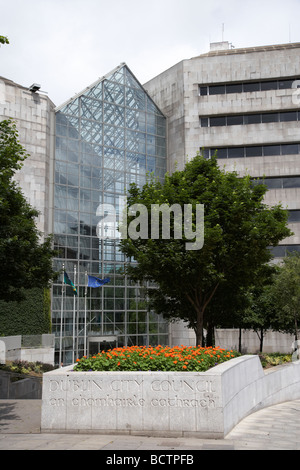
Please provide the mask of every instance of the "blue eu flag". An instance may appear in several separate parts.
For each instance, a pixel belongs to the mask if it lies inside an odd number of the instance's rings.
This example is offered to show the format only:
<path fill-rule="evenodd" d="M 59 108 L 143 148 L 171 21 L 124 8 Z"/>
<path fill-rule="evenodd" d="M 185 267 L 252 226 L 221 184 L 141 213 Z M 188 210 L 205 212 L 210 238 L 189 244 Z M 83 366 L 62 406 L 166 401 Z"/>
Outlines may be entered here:
<path fill-rule="evenodd" d="M 88 287 L 90 287 L 95 288 L 100 287 L 105 284 L 110 282 L 110 278 L 101 279 L 99 278 L 88 275 Z"/>

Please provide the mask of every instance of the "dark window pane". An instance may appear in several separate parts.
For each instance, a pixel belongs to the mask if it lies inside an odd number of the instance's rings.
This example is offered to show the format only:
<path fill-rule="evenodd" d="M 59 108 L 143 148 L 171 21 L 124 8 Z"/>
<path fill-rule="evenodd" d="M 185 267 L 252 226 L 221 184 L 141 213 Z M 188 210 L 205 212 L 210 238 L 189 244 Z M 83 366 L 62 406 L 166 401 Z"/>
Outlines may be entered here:
<path fill-rule="evenodd" d="M 254 157 L 258 156 L 262 156 L 262 147 L 260 146 L 255 146 L 251 147 L 246 147 L 246 157 L 250 157 L 254 156 Z"/>
<path fill-rule="evenodd" d="M 262 114 L 262 123 L 265 123 L 278 122 L 279 118 L 279 114 L 277 113 L 269 113 L 265 114 Z"/>
<path fill-rule="evenodd" d="M 208 127 L 208 118 L 200 118 L 201 127 Z"/>
<path fill-rule="evenodd" d="M 228 158 L 243 158 L 244 156 L 244 147 L 231 147 L 233 148 L 228 148 Z"/>
<path fill-rule="evenodd" d="M 280 155 L 280 145 L 271 145 L 269 146 L 264 146 L 263 148 L 264 156 L 269 156 Z"/>
<path fill-rule="evenodd" d="M 253 114 L 248 115 L 245 115 L 244 118 L 244 123 L 247 124 L 254 124 L 261 123 L 261 114 Z"/>
<path fill-rule="evenodd" d="M 289 178 L 283 178 L 283 188 L 295 188 L 300 187 L 300 177 L 293 177 Z"/>
<path fill-rule="evenodd" d="M 209 159 L 210 154 L 210 150 L 208 149 L 200 149 L 200 154 L 204 156 L 203 157 L 206 159 Z"/>
<path fill-rule="evenodd" d="M 288 222 L 291 223 L 300 222 L 300 210 L 291 210 L 290 212 L 289 210 L 289 215 Z"/>
<path fill-rule="evenodd" d="M 254 82 L 252 83 L 247 83 L 243 84 L 243 91 L 246 92 L 251 92 L 260 91 L 260 83 L 258 82 Z"/>
<path fill-rule="evenodd" d="M 269 190 L 270 189 L 277 189 L 282 188 L 282 179 L 280 178 L 267 178 L 264 180 L 264 184 L 266 184 Z"/>
<path fill-rule="evenodd" d="M 275 258 L 280 258 L 285 257 L 286 253 L 286 247 L 284 246 L 279 246 L 275 247 L 271 247 L 270 250 L 272 254 Z"/>
<path fill-rule="evenodd" d="M 286 252 L 289 253 L 296 252 L 300 252 L 300 245 L 286 245 Z"/>
<path fill-rule="evenodd" d="M 224 94 L 225 94 L 225 85 L 219 85 L 215 86 L 209 86 L 209 95 Z"/>
<path fill-rule="evenodd" d="M 282 155 L 287 155 L 298 154 L 298 144 L 285 144 L 287 145 L 282 145 Z"/>
<path fill-rule="evenodd" d="M 276 81 L 268 81 L 266 82 L 261 82 L 261 89 L 262 91 L 273 90 L 277 90 L 278 88 L 278 82 Z"/>
<path fill-rule="evenodd" d="M 233 125 L 242 125 L 243 123 L 243 117 L 242 115 L 240 116 L 228 116 L 227 119 L 227 124 L 228 126 Z"/>
<path fill-rule="evenodd" d="M 226 93 L 239 93 L 243 91 L 243 85 L 241 84 L 229 84 L 231 85 L 226 85 Z"/>
<path fill-rule="evenodd" d="M 285 89 L 292 88 L 292 84 L 294 80 L 279 80 L 279 89 Z"/>
<path fill-rule="evenodd" d="M 199 88 L 200 96 L 204 96 L 208 94 L 208 87 L 206 86 L 200 86 Z"/>
<path fill-rule="evenodd" d="M 297 121 L 298 117 L 298 114 L 296 110 L 295 112 L 285 112 L 279 113 L 280 115 L 280 120 L 281 122 L 292 121 Z"/>
<path fill-rule="evenodd" d="M 226 117 L 211 117 L 210 120 L 210 125 L 211 127 L 218 126 L 225 126 L 226 124 Z"/>
<path fill-rule="evenodd" d="M 217 156 L 219 159 L 223 158 L 227 158 L 227 148 L 221 148 L 217 150 Z"/>

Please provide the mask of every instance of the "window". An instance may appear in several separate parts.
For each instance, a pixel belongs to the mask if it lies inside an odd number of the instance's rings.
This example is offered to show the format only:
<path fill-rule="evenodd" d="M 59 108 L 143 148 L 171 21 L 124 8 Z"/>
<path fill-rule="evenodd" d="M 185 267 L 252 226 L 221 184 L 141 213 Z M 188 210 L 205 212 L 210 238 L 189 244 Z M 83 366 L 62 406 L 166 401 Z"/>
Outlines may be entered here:
<path fill-rule="evenodd" d="M 234 93 L 241 93 L 243 90 L 243 85 L 241 84 L 227 84 L 226 87 L 226 92 L 227 94 Z"/>
<path fill-rule="evenodd" d="M 274 90 L 278 89 L 278 82 L 276 81 L 267 81 L 265 82 L 261 82 L 261 90 L 264 91 L 270 90 Z"/>
<path fill-rule="evenodd" d="M 243 125 L 243 117 L 242 115 L 238 115 L 236 116 L 228 116 L 227 119 L 227 124 L 228 126 L 233 125 Z"/>
<path fill-rule="evenodd" d="M 292 88 L 292 85 L 294 81 L 293 79 L 291 80 L 279 80 L 278 84 L 279 89 L 285 89 Z"/>
<path fill-rule="evenodd" d="M 201 127 L 208 127 L 209 119 L 210 118 L 200 118 L 200 123 Z"/>
<path fill-rule="evenodd" d="M 228 148 L 228 158 L 239 158 L 244 157 L 244 147 L 231 147 L 233 148 Z"/>
<path fill-rule="evenodd" d="M 246 92 L 253 92 L 260 91 L 260 83 L 258 82 L 252 82 L 254 83 L 249 82 L 251 83 L 244 83 L 243 87 L 243 91 Z"/>
<path fill-rule="evenodd" d="M 280 122 L 293 121 L 297 121 L 298 119 L 298 114 L 295 110 L 295 112 L 285 112 L 279 113 L 280 115 Z"/>
<path fill-rule="evenodd" d="M 289 215 L 288 222 L 291 223 L 299 223 L 300 221 L 300 210 L 291 210 L 289 211 Z"/>
<path fill-rule="evenodd" d="M 212 127 L 215 126 L 226 126 L 226 117 L 211 117 L 210 120 L 210 124 Z"/>
<path fill-rule="evenodd" d="M 298 144 L 289 144 L 285 145 L 282 145 L 282 154 L 285 155 L 298 154 L 299 152 L 298 148 Z"/>
<path fill-rule="evenodd" d="M 227 154 L 228 154 L 227 148 L 221 148 L 217 150 L 217 156 L 220 160 L 221 159 L 227 158 Z"/>
<path fill-rule="evenodd" d="M 225 94 L 225 85 L 218 85 L 216 86 L 209 86 L 209 95 Z"/>
<path fill-rule="evenodd" d="M 254 146 L 233 147 L 229 147 L 213 148 L 200 149 L 200 152 L 203 153 L 204 157 L 208 158 L 212 157 L 217 150 L 217 158 L 238 158 L 249 157 L 270 156 L 294 154 L 299 155 L 300 153 L 300 144 L 295 143 L 293 144 L 280 144 L 276 145 Z M 300 187 L 300 176 L 298 177 L 287 177 L 283 178 L 283 186 L 279 187 Z"/>
<path fill-rule="evenodd" d="M 274 90 L 287 89 L 292 88 L 293 82 L 299 78 L 292 79 L 288 78 L 287 79 L 283 79 L 263 81 L 252 81 L 241 83 L 231 83 L 215 85 L 199 85 L 199 95 L 201 96 L 221 94 L 239 93 L 246 92 L 252 92 Z"/>
<path fill-rule="evenodd" d="M 277 113 L 265 113 L 267 114 L 262 114 L 262 123 L 266 123 L 277 122 L 279 121 L 279 114 Z"/>
<path fill-rule="evenodd" d="M 252 114 L 254 115 L 248 114 L 250 115 L 245 115 L 244 123 L 247 124 L 254 124 L 261 123 L 261 114 Z"/>
<path fill-rule="evenodd" d="M 269 146 L 264 146 L 263 149 L 264 156 L 273 156 L 280 155 L 281 151 L 280 145 L 267 145 Z"/>
<path fill-rule="evenodd" d="M 246 147 L 246 157 L 253 157 L 262 156 L 262 147 L 260 146 L 254 146 L 252 147 Z"/>
<path fill-rule="evenodd" d="M 201 117 L 199 118 L 200 120 L 201 127 L 228 126 L 235 125 L 247 125 L 264 123 L 283 122 L 287 122 L 298 121 L 300 113 L 299 111 L 290 111 L 286 112 L 278 112 L 254 114 L 236 115 L 221 116 Z"/>
<path fill-rule="evenodd" d="M 283 188 L 295 188 L 300 187 L 300 177 L 286 177 L 288 178 L 283 178 Z"/>

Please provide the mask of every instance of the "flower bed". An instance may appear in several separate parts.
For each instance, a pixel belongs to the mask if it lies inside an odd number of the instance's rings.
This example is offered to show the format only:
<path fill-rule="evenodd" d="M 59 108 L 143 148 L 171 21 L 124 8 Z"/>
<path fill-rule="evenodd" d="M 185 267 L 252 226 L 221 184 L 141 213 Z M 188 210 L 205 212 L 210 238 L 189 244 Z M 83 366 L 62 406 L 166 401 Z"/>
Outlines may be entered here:
<path fill-rule="evenodd" d="M 200 347 L 172 347 L 158 345 L 160 346 L 154 347 L 137 346 L 117 348 L 106 351 L 99 352 L 97 355 L 78 359 L 74 369 L 76 371 L 176 371 L 203 372 L 217 365 L 240 355 L 237 351 L 227 350 L 216 347 L 210 347 L 206 348 Z"/>

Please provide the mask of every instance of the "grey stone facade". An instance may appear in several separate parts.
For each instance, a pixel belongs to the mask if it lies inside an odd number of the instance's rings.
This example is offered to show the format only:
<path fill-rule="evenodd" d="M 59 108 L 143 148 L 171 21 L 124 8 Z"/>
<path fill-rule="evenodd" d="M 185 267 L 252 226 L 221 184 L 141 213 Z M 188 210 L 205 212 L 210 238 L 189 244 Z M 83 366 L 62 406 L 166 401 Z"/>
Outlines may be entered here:
<path fill-rule="evenodd" d="M 212 48 L 211 52 L 179 63 L 143 85 L 168 119 L 168 158 L 169 170 L 173 171 L 175 167 L 182 169 L 186 161 L 194 157 L 202 148 L 247 147 L 271 145 L 278 146 L 300 142 L 300 120 L 281 122 L 263 122 L 245 125 L 201 126 L 201 118 L 212 118 L 220 116 L 235 116 L 298 111 L 300 106 L 296 88 L 274 89 L 246 92 L 200 95 L 201 86 L 263 82 L 274 80 L 292 80 L 297 87 L 300 74 L 300 43 L 243 49 L 230 49 L 226 43 Z M 249 174 L 255 178 L 264 176 L 269 178 L 300 176 L 299 154 L 285 154 L 283 149 L 280 155 L 230 158 L 220 160 L 220 164 L 230 171 L 236 170 L 240 175 Z M 265 201 L 271 205 L 279 202 L 290 210 L 300 210 L 300 187 L 269 189 Z M 300 241 L 299 223 L 292 223 L 291 228 L 296 235 L 283 241 L 281 245 L 299 245 Z"/>
<path fill-rule="evenodd" d="M 43 234 L 47 235 L 52 232 L 52 205 L 53 163 L 52 150 L 54 134 L 53 133 L 54 105 L 48 97 L 44 94 L 31 92 L 29 88 L 19 85 L 8 79 L 0 77 L 0 119 L 12 119 L 16 121 L 20 142 L 25 148 L 30 155 L 26 160 L 22 168 L 15 176 L 30 204 L 40 212 L 37 222 L 37 227 Z"/>

